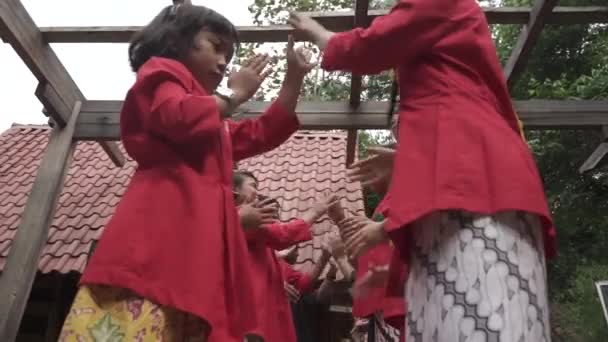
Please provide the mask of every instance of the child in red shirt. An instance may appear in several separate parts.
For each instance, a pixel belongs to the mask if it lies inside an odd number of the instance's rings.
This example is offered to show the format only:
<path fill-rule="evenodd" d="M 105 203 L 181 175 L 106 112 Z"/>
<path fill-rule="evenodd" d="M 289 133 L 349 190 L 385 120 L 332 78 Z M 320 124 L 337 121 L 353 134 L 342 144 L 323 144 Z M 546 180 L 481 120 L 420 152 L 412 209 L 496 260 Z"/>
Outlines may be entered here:
<path fill-rule="evenodd" d="M 232 195 L 232 171 L 234 161 L 271 150 L 286 140 L 300 126 L 294 111 L 304 77 L 312 67 L 309 61 L 310 54 L 293 48 L 293 39 L 288 45 L 286 75 L 278 97 L 261 117 L 252 120 L 232 121 L 228 119 L 234 109 L 252 97 L 268 73 L 269 56 L 257 55 L 228 77 L 228 85 L 233 94 L 214 94 L 237 47 L 238 40 L 236 28 L 223 16 L 203 6 L 179 4 L 167 7 L 134 37 L 129 47 L 129 61 L 138 78 L 127 94 L 121 114 L 121 138 L 127 152 L 138 164 L 126 192 L 107 226 L 81 279 L 81 287 L 63 329 L 62 340 L 75 341 L 91 337 L 104 340 L 145 340 L 242 342 L 245 334 L 257 325 L 257 311 L 250 282 L 247 248 Z"/>
<path fill-rule="evenodd" d="M 290 306 L 285 291 L 283 268 L 275 252 L 291 247 L 300 242 L 312 240 L 311 230 L 312 226 L 328 209 L 335 200 L 335 196 L 330 196 L 317 202 L 310 209 L 297 219 L 284 223 L 277 220 L 268 224 L 262 224 L 257 227 L 245 224 L 245 221 L 251 221 L 246 217 L 246 212 L 251 212 L 252 206 L 256 207 L 266 203 L 254 203 L 259 198 L 257 178 L 250 172 L 237 170 L 234 174 L 234 190 L 236 194 L 240 217 L 244 227 L 247 240 L 248 256 L 251 272 L 248 282 L 252 284 L 255 295 L 255 308 L 259 315 L 258 325 L 251 329 L 250 333 L 263 337 L 265 342 L 296 342 L 296 334 Z"/>
<path fill-rule="evenodd" d="M 555 232 L 539 175 L 530 151 L 521 137 L 518 119 L 513 107 L 485 15 L 475 0 L 399 0 L 387 16 L 378 18 L 368 27 L 337 33 L 330 32 L 309 17 L 293 13 L 289 22 L 301 34 L 318 45 L 323 52 L 322 67 L 327 70 L 351 71 L 356 74 L 372 74 L 391 69 L 397 69 L 399 88 L 399 145 L 394 159 L 386 221 L 354 227 L 358 232 L 347 243 L 348 251 L 355 256 L 390 237 L 402 256 L 407 259 L 410 271 L 405 292 L 408 308 L 406 340 L 452 341 L 456 338 L 477 340 L 550 341 L 545 256 L 555 255 Z"/>

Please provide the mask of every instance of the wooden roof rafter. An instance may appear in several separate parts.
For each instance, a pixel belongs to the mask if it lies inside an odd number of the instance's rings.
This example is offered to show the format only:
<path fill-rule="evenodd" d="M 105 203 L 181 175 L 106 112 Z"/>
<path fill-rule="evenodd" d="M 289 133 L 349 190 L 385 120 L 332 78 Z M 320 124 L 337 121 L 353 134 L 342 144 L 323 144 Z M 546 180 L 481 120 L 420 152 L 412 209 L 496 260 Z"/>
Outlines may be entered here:
<path fill-rule="evenodd" d="M 141 26 L 95 26 L 93 27 L 41 27 L 40 30 L 46 42 L 53 43 L 128 43 L 133 34 L 140 30 Z M 608 23 L 608 6 L 570 7 L 559 6 L 546 16 L 545 23 L 562 25 L 575 24 Z M 286 42 L 288 34 L 292 32 L 292 28 L 287 25 L 272 25 L 268 26 L 237 26 L 241 42 Z M 529 23 L 529 19 L 533 9 L 529 7 L 488 7 L 483 9 L 490 24 L 514 24 L 525 25 Z M 340 11 L 338 12 L 307 12 L 331 31 L 346 31 L 355 27 L 355 11 Z M 388 10 L 368 10 L 367 23 L 378 17 L 387 14 Z"/>
<path fill-rule="evenodd" d="M 3 40 L 9 42 L 42 86 L 46 87 L 47 92 L 36 92 L 38 97 L 44 105 L 54 122 L 62 128 L 66 125 L 71 114 L 71 109 L 76 101 L 85 101 L 84 96 L 48 43 L 44 39 L 38 28 L 19 0 L 5 0 L 0 3 L 0 32 Z M 116 165 L 120 166 L 124 164 L 124 157 L 116 144 L 103 142 L 102 146 Z M 52 98 L 45 97 L 52 93 Z"/>
<path fill-rule="evenodd" d="M 526 127 L 533 130 L 556 129 L 588 129 L 592 130 L 608 124 L 608 101 L 552 100 L 528 100 L 526 101 L 514 101 L 515 107 Z M 389 101 L 362 101 L 357 109 L 353 109 L 348 102 L 336 102 L 300 101 L 296 110 L 303 129 L 307 130 L 350 129 L 387 129 L 386 110 Z M 122 101 L 86 101 L 83 105 L 75 130 L 75 139 L 82 140 L 120 140 L 119 121 Z M 237 119 L 248 118 L 253 118 L 263 113 L 270 103 L 266 102 L 251 101 L 241 107 Z"/>

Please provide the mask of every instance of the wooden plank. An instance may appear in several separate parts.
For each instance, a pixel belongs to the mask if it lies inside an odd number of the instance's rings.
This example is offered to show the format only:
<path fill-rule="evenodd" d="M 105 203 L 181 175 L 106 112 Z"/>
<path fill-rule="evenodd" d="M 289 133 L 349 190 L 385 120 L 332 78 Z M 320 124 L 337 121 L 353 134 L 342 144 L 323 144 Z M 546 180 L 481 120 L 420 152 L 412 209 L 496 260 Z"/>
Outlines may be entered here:
<path fill-rule="evenodd" d="M 608 125 L 608 101 L 546 100 L 531 100 L 527 101 L 514 101 L 514 105 L 527 129 L 593 129 L 603 125 Z M 317 102 L 301 101 L 296 109 L 303 129 L 319 130 L 338 129 L 388 129 L 386 114 L 389 101 L 364 101 L 357 109 L 353 109 L 348 102 Z M 77 123 L 75 139 L 84 140 L 118 140 L 120 135 L 119 122 L 119 117 L 122 101 L 88 101 L 83 104 L 82 112 Z M 258 116 L 269 106 L 269 102 L 250 102 L 242 107 L 239 118 L 250 118 Z"/>
<path fill-rule="evenodd" d="M 353 27 L 365 27 L 369 25 L 368 11 L 369 9 L 369 0 L 356 0 L 355 5 L 355 9 L 353 21 Z M 359 75 L 352 75 L 351 80 L 350 103 L 355 108 L 359 105 L 360 101 L 361 90 L 362 82 L 362 77 Z"/>
<path fill-rule="evenodd" d="M 579 168 L 579 173 L 584 173 L 593 170 L 608 153 L 608 125 L 603 125 L 600 132 L 603 142 L 598 145 L 598 146 Z"/>
<path fill-rule="evenodd" d="M 504 68 L 505 74 L 509 88 L 512 88 L 519 77 L 523 72 L 528 61 L 531 52 L 541 34 L 546 19 L 559 0 L 536 0 L 532 9 L 529 21 L 522 29 L 511 54 Z"/>
<path fill-rule="evenodd" d="M 385 103 L 376 102 L 362 103 L 358 109 L 352 109 L 348 102 L 300 102 L 297 110 L 303 129 L 366 129 L 381 128 L 386 126 Z M 82 140 L 118 140 L 120 132 L 119 125 L 119 117 L 122 101 L 87 101 L 83 106 L 82 112 L 76 128 L 75 138 Z M 270 102 L 249 102 L 240 109 L 238 119 L 257 117 L 269 106 Z"/>
<path fill-rule="evenodd" d="M 348 167 L 354 162 L 357 149 L 358 141 L 358 131 L 356 130 L 349 130 L 347 134 L 346 158 L 346 166 Z"/>
<path fill-rule="evenodd" d="M 46 82 L 40 82 L 35 91 L 36 97 L 40 100 L 44 107 L 43 111 L 53 122 L 52 126 L 54 127 L 54 123 L 58 123 L 59 127 L 64 127 L 67 123 L 71 110 L 65 103 L 54 88 Z"/>
<path fill-rule="evenodd" d="M 34 183 L 26 203 L 21 222 L 12 243 L 4 270 L 0 276 L 0 341 L 11 342 L 15 340 L 20 324 L 38 268 L 38 264 L 42 249 L 48 239 L 48 231 L 54 216 L 55 209 L 73 153 L 75 145 L 73 136 L 82 103 L 77 100 L 67 125 L 62 129 L 57 127 L 52 130 L 47 148 L 43 157 Z"/>
<path fill-rule="evenodd" d="M 105 26 L 101 27 L 44 27 L 40 28 L 45 41 L 53 43 L 125 43 L 129 42 L 133 34 L 141 29 L 141 26 Z M 608 6 L 590 6 L 588 7 L 557 7 L 546 19 L 546 24 L 575 24 L 608 23 Z M 284 25 L 275 25 L 271 26 L 238 26 L 241 42 L 286 42 L 288 34 L 292 31 L 291 27 Z M 487 19 L 490 24 L 525 24 L 529 22 L 531 7 L 495 7 L 493 8 L 483 8 Z M 353 28 L 354 11 L 344 11 L 340 12 L 308 12 L 329 29 L 335 31 L 345 31 Z M 388 10 L 370 10 L 369 15 L 369 20 L 387 14 Z"/>
<path fill-rule="evenodd" d="M 579 169 L 579 173 L 584 173 L 593 170 L 599 163 L 608 153 L 608 142 L 604 142 L 599 144 L 597 148 L 592 153 L 581 166 Z"/>
<path fill-rule="evenodd" d="M 5 41 L 9 42 L 40 83 L 50 85 L 46 93 L 42 94 L 43 97 L 49 95 L 48 99 L 41 99 L 55 123 L 63 127 L 66 123 L 71 112 L 71 106 L 77 101 L 84 101 L 85 97 L 80 90 L 48 43 L 44 39 L 40 31 L 35 24 L 33 20 L 19 0 L 5 0 L 0 2 L 0 31 Z M 104 150 L 114 153 L 119 150 L 114 142 L 103 142 Z M 109 155 L 113 161 L 118 161 L 122 158 L 118 155 Z M 47 106 L 58 105 L 55 109 Z M 59 100 L 64 101 L 62 106 Z"/>

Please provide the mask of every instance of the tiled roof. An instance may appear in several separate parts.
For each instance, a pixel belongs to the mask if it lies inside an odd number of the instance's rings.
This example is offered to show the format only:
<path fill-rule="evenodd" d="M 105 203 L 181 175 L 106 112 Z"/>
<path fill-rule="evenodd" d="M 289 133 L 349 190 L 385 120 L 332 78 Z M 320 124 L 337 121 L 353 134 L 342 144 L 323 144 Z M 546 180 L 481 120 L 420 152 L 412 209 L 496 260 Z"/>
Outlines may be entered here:
<path fill-rule="evenodd" d="M 83 271 L 92 243 L 100 236 L 104 226 L 112 214 L 124 191 L 134 170 L 135 163 L 129 160 L 123 168 L 116 168 L 98 144 L 93 142 L 79 142 L 60 197 L 47 244 L 44 248 L 39 266 L 40 270 L 45 273 L 55 271 L 63 273 Z M 283 207 L 282 220 L 296 217 L 310 207 L 315 199 L 325 190 L 330 190 L 345 198 L 343 202 L 350 211 L 363 212 L 362 192 L 358 185 L 347 183 L 345 173 L 346 134 L 333 132 L 299 132 L 283 145 L 270 153 L 242 162 L 240 166 L 254 172 L 259 179 L 262 193 L 277 198 Z M 38 126 L 15 126 L 0 135 L 0 270 L 3 269 L 11 244 L 48 140 L 49 128 Z M 320 246 L 325 234 L 332 229 L 328 219 L 324 218 L 314 226 L 314 241 L 301 245 L 297 268 L 308 269 L 312 264 L 312 260 L 320 255 Z"/>

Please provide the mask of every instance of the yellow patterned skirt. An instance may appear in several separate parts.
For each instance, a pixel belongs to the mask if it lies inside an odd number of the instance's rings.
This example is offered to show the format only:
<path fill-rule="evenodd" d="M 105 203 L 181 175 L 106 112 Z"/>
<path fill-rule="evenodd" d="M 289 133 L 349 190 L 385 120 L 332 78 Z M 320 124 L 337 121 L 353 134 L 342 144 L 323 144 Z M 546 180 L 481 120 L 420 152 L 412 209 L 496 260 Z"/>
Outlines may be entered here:
<path fill-rule="evenodd" d="M 156 342 L 160 341 L 169 342 L 206 342 L 209 331 L 209 327 L 204 320 L 194 316 L 171 308 L 160 306 L 140 297 L 132 292 L 124 289 L 104 286 L 83 286 L 79 290 L 64 324 L 59 340 L 61 342 Z"/>

